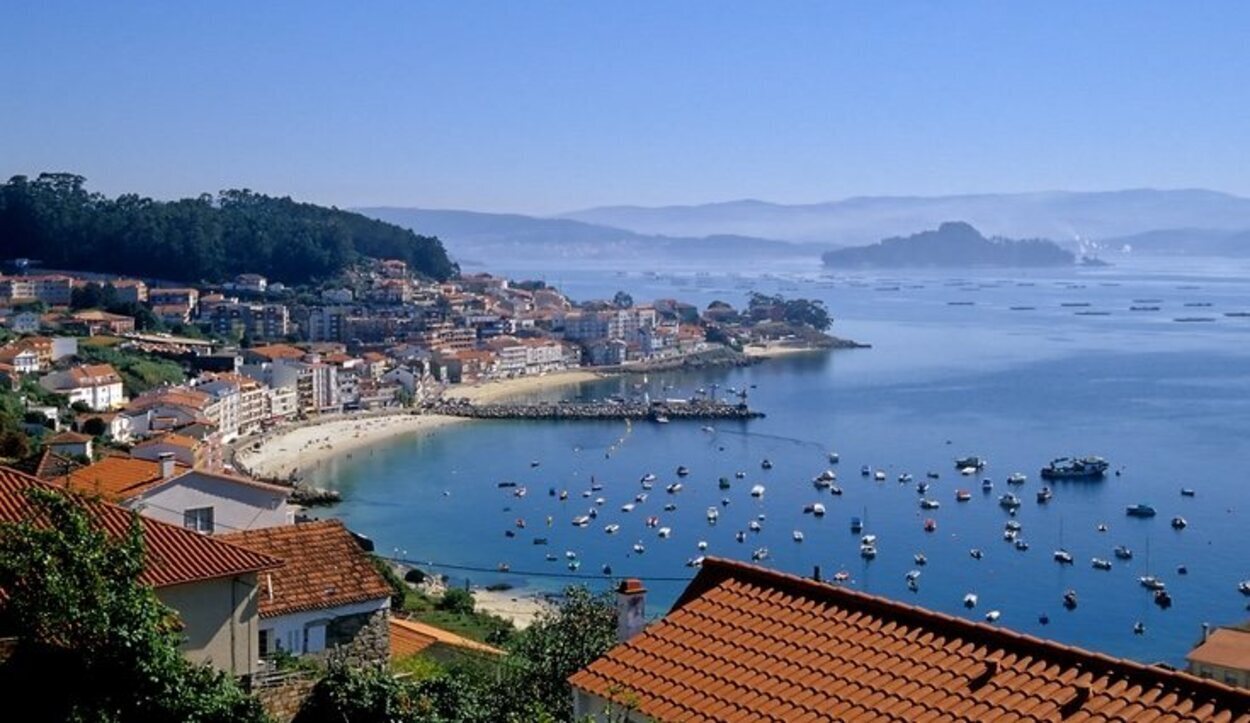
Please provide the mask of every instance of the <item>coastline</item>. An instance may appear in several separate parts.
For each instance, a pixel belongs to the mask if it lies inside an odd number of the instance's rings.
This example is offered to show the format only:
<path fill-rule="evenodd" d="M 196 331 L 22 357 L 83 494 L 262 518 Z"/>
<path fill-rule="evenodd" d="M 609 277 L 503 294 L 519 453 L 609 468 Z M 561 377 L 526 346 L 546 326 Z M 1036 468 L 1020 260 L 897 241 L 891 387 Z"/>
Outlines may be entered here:
<path fill-rule="evenodd" d="M 543 593 L 521 590 L 491 591 L 484 588 L 475 587 L 471 589 L 475 602 L 475 610 L 495 615 L 510 620 L 518 630 L 523 630 L 538 619 L 541 614 L 551 611 L 555 607 Z"/>
<path fill-rule="evenodd" d="M 444 396 L 448 398 L 466 398 L 473 403 L 490 403 L 506 401 L 513 398 L 566 386 L 604 379 L 608 376 L 599 372 L 582 369 L 571 369 L 537 376 L 525 376 L 508 379 L 482 382 L 471 386 L 457 385 L 448 388 Z"/>
<path fill-rule="evenodd" d="M 748 357 L 755 359 L 765 359 L 776 358 L 794 355 L 828 351 L 828 347 L 818 347 L 807 344 L 794 345 L 781 342 L 768 342 L 760 344 L 750 344 L 743 347 L 743 353 Z"/>

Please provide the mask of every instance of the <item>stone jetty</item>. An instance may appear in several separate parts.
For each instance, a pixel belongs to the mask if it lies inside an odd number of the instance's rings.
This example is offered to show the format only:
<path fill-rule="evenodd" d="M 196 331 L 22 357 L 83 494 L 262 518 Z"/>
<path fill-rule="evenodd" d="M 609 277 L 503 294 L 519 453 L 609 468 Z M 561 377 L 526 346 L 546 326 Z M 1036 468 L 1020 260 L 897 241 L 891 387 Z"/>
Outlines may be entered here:
<path fill-rule="evenodd" d="M 665 418 L 671 420 L 694 419 L 749 419 L 763 417 L 763 413 L 751 409 L 746 405 L 705 400 L 640 402 L 617 402 L 611 401 L 577 402 L 571 401 L 524 404 L 509 403 L 479 404 L 448 400 L 433 406 L 429 412 L 452 416 L 488 419 L 616 420 L 621 419 L 641 420 Z"/>

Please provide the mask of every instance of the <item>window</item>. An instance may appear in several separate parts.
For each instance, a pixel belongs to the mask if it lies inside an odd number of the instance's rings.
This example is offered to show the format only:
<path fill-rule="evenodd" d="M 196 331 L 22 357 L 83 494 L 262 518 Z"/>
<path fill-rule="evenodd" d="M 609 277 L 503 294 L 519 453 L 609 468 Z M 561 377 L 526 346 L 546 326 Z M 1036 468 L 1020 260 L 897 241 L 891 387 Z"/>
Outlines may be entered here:
<path fill-rule="evenodd" d="M 213 519 L 213 507 L 203 507 L 201 508 L 189 508 L 184 511 L 184 527 L 203 534 L 211 534 L 214 528 Z"/>
<path fill-rule="evenodd" d="M 270 630 L 266 629 L 261 629 L 258 634 L 258 648 L 260 657 L 264 657 L 269 654 L 270 636 Z"/>
<path fill-rule="evenodd" d="M 315 653 L 325 650 L 326 627 L 324 623 L 309 624 L 304 630 L 304 651 L 308 653 Z"/>

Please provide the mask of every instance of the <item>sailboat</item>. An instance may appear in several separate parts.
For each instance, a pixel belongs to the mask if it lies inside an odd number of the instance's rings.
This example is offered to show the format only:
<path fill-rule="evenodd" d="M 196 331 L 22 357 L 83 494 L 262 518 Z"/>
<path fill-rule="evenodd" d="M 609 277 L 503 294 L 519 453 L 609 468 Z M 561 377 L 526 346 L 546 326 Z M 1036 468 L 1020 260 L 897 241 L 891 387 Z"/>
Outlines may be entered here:
<path fill-rule="evenodd" d="M 1063 564 L 1073 564 L 1073 557 L 1063 546 L 1063 521 L 1061 517 L 1059 529 L 1059 548 L 1054 551 L 1053 556 L 1056 562 Z"/>

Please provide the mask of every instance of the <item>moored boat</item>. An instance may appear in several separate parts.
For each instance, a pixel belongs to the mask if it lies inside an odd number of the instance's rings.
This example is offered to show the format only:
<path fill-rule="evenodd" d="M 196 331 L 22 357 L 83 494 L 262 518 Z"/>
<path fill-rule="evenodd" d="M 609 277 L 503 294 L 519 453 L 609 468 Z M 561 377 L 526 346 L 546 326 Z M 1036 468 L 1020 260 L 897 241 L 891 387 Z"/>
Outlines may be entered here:
<path fill-rule="evenodd" d="M 1024 485 L 1027 481 L 1027 476 L 1019 471 L 1010 475 L 1007 479 L 1007 483 L 1011 485 Z"/>
<path fill-rule="evenodd" d="M 1088 456 L 1081 458 L 1075 458 L 1063 457 L 1054 459 L 1045 467 L 1041 469 L 1040 474 L 1043 479 L 1100 479 L 1104 476 L 1109 465 L 1105 459 L 1095 456 Z"/>
<path fill-rule="evenodd" d="M 955 460 L 955 467 L 961 471 L 971 468 L 974 472 L 982 469 L 988 464 L 986 460 L 977 456 L 966 456 Z"/>
<path fill-rule="evenodd" d="M 1171 523 L 1170 523 L 1173 528 L 1179 530 L 1183 529 L 1187 526 L 1187 522 L 1184 517 L 1177 516 L 1172 518 Z"/>
<path fill-rule="evenodd" d="M 956 490 L 955 497 L 958 502 L 966 502 L 970 500 L 972 496 L 970 491 L 965 489 Z"/>
<path fill-rule="evenodd" d="M 1108 560 L 1096 557 L 1091 560 L 1091 566 L 1095 569 L 1106 571 L 1112 569 L 1112 563 Z"/>
<path fill-rule="evenodd" d="M 999 497 L 999 504 L 1000 506 L 1010 510 L 1015 509 L 1021 506 L 1021 501 L 1017 496 L 1011 493 L 1007 493 Z"/>
<path fill-rule="evenodd" d="M 1142 503 L 1126 507 L 1126 514 L 1131 517 L 1147 518 L 1156 516 L 1156 511 L 1152 506 Z"/>
<path fill-rule="evenodd" d="M 1132 559 L 1133 555 L 1131 549 L 1124 545 L 1120 545 L 1114 548 L 1114 555 L 1119 559 Z"/>

